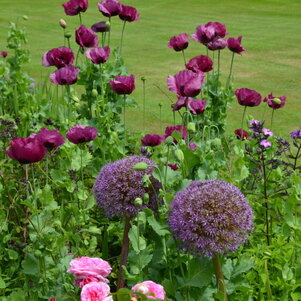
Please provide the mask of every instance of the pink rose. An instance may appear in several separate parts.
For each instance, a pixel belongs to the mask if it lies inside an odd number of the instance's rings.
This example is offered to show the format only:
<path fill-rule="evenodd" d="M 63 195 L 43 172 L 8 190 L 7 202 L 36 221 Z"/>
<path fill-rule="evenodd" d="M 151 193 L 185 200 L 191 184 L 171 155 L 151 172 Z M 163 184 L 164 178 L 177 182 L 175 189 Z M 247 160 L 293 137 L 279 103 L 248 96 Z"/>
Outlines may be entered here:
<path fill-rule="evenodd" d="M 110 293 L 110 288 L 106 283 L 100 282 L 92 282 L 88 284 L 87 284 L 82 288 L 81 295 L 81 301 L 113 301 L 112 297 L 107 295 Z"/>
<path fill-rule="evenodd" d="M 165 298 L 165 292 L 163 286 L 155 283 L 156 282 L 150 281 L 144 281 L 144 282 L 136 284 L 132 289 L 134 291 L 145 294 L 149 299 L 157 299 L 164 300 Z"/>
<path fill-rule="evenodd" d="M 110 273 L 111 272 L 111 268 L 108 262 L 99 258 L 81 257 L 80 258 L 76 258 L 71 260 L 70 264 L 70 268 L 66 271 L 69 273 L 73 273 L 74 277 L 76 278 L 75 281 L 75 285 L 80 286 L 80 282 L 88 277 L 91 278 L 97 279 L 97 281 L 107 282 L 107 279 L 105 279 Z"/>

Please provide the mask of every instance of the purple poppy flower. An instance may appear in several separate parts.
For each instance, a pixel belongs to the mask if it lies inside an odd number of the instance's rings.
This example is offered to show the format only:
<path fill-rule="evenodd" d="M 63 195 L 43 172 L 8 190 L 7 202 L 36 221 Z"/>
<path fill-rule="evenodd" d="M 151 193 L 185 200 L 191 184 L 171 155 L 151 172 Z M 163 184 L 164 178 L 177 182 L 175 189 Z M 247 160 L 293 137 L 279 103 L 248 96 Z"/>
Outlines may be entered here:
<path fill-rule="evenodd" d="M 204 82 L 205 75 L 201 72 L 195 73 L 189 70 L 182 70 L 174 76 L 169 75 L 167 80 L 167 84 L 170 91 L 178 94 L 178 96 L 190 97 L 194 97 L 198 95 L 200 93 L 202 86 Z"/>
<path fill-rule="evenodd" d="M 266 128 L 263 128 L 262 131 L 264 135 L 269 136 L 274 136 L 274 133 L 270 130 Z"/>
<path fill-rule="evenodd" d="M 98 3 L 98 8 L 99 10 L 104 16 L 109 17 L 119 15 L 121 8 L 121 3 L 116 0 L 105 0 Z"/>
<path fill-rule="evenodd" d="M 33 163 L 36 162 L 41 161 L 44 157 L 46 155 L 47 151 L 43 144 L 37 139 L 36 140 L 35 136 L 29 136 L 31 137 L 13 139 L 10 143 L 10 147 L 6 152 L 9 157 L 23 164 Z"/>
<path fill-rule="evenodd" d="M 8 53 L 6 51 L 2 51 L 1 53 L 0 51 L 0 55 L 5 58 L 6 56 L 7 58 Z"/>
<path fill-rule="evenodd" d="M 179 96 L 178 99 L 178 100 L 173 106 L 172 104 L 172 109 L 173 111 L 177 111 L 181 109 L 182 107 L 186 107 L 188 102 L 190 98 L 186 97 Z"/>
<path fill-rule="evenodd" d="M 43 56 L 42 61 L 42 65 L 47 66 L 45 67 L 52 66 L 56 66 L 57 68 L 61 68 L 72 64 L 74 60 L 74 55 L 71 49 L 64 46 L 61 47 L 55 48 L 54 48 L 46 52 Z"/>
<path fill-rule="evenodd" d="M 273 144 L 271 142 L 264 139 L 264 140 L 261 141 L 260 144 L 262 146 L 265 148 L 267 148 L 271 146 Z"/>
<path fill-rule="evenodd" d="M 173 49 L 178 52 L 179 51 L 181 51 L 187 48 L 189 43 L 188 38 L 188 37 L 187 33 L 184 33 L 177 36 L 173 36 L 167 44 L 169 48 Z"/>
<path fill-rule="evenodd" d="M 107 61 L 109 57 L 110 53 L 110 49 L 109 46 L 105 46 L 104 48 L 100 47 L 92 49 L 88 49 L 85 53 L 88 58 L 95 64 L 101 64 Z"/>
<path fill-rule="evenodd" d="M 262 98 L 260 94 L 254 90 L 253 90 L 246 88 L 236 89 L 235 94 L 236 96 L 239 104 L 243 106 L 247 106 L 252 107 L 258 106 L 261 102 Z"/>
<path fill-rule="evenodd" d="M 202 114 L 204 112 L 206 105 L 206 99 L 201 100 L 199 99 L 190 99 L 188 102 L 188 107 L 191 113 L 195 115 L 200 114 Z"/>
<path fill-rule="evenodd" d="M 113 91 L 118 94 L 122 95 L 127 94 L 131 94 L 135 88 L 135 79 L 134 75 L 129 75 L 131 76 L 115 76 L 115 79 L 110 81 L 110 85 Z"/>
<path fill-rule="evenodd" d="M 50 80 L 54 83 L 60 85 L 69 85 L 73 84 L 77 81 L 78 73 L 78 68 L 71 65 L 69 65 L 55 71 L 50 74 Z"/>
<path fill-rule="evenodd" d="M 64 143 L 65 139 L 64 138 L 59 132 L 57 129 L 51 130 L 53 131 L 46 129 L 48 128 L 42 127 L 44 128 L 41 128 L 40 132 L 36 134 L 35 138 L 39 140 L 47 149 L 52 149 L 56 148 Z"/>
<path fill-rule="evenodd" d="M 67 139 L 71 142 L 75 144 L 78 144 L 92 141 L 92 140 L 96 139 L 98 132 L 94 127 L 86 126 L 80 125 L 82 124 L 78 124 L 76 125 L 75 125 L 71 128 L 68 131 L 66 135 Z"/>
<path fill-rule="evenodd" d="M 226 27 L 225 25 L 218 22 L 210 22 L 206 24 L 198 26 L 196 29 L 196 33 L 195 33 L 191 35 L 192 39 L 193 39 L 201 43 L 206 45 L 210 42 L 213 41 L 216 37 L 223 38 L 225 37 L 227 33 L 226 31 Z"/>
<path fill-rule="evenodd" d="M 241 54 L 241 52 L 245 51 L 245 47 L 244 49 L 241 45 L 242 36 L 240 36 L 236 39 L 231 37 L 227 39 L 227 45 L 229 49 L 230 50 L 235 53 L 240 54 Z"/>
<path fill-rule="evenodd" d="M 176 126 L 170 126 L 166 127 L 165 132 L 165 138 L 170 137 L 168 136 L 172 136 L 173 132 L 175 131 L 179 132 L 182 136 L 182 139 L 186 139 L 187 137 L 187 130 L 186 126 L 178 125 Z M 177 143 L 177 142 L 174 138 L 174 142 Z"/>
<path fill-rule="evenodd" d="M 175 171 L 179 169 L 179 166 L 178 168 L 177 164 L 166 163 L 163 165 L 166 165 L 170 167 L 171 169 Z"/>
<path fill-rule="evenodd" d="M 110 22 L 102 21 L 97 23 L 96 23 L 91 26 L 91 29 L 95 32 L 109 32 L 110 30 Z"/>
<path fill-rule="evenodd" d="M 80 12 L 84 12 L 87 10 L 88 6 L 88 0 L 71 0 L 69 1 L 62 4 L 62 5 L 64 8 L 66 15 L 73 16 L 79 14 Z"/>
<path fill-rule="evenodd" d="M 143 146 L 157 146 L 161 144 L 165 139 L 165 137 L 164 135 L 150 134 L 146 134 L 141 140 Z"/>
<path fill-rule="evenodd" d="M 210 57 L 202 55 L 192 58 L 185 66 L 188 69 L 194 72 L 208 72 L 212 70 L 213 69 L 212 67 L 213 63 Z"/>
<path fill-rule="evenodd" d="M 131 6 L 121 5 L 121 9 L 119 13 L 119 18 L 124 21 L 131 22 L 135 21 L 140 20 L 140 16 L 138 12 L 135 8 Z"/>
<path fill-rule="evenodd" d="M 241 129 L 236 129 L 234 132 L 237 138 L 237 139 L 241 140 L 245 140 L 248 139 L 248 132 L 240 128 Z"/>
<path fill-rule="evenodd" d="M 281 108 L 285 105 L 286 100 L 286 96 L 276 97 L 274 97 L 272 93 L 265 97 L 263 101 L 266 102 L 267 102 L 268 106 L 275 110 Z"/>
<path fill-rule="evenodd" d="M 88 47 L 86 48 L 97 47 L 98 45 L 98 40 L 97 36 L 91 29 L 86 27 L 83 25 L 81 25 L 76 31 L 75 36 L 76 34 L 76 42 L 83 48 Z"/>
<path fill-rule="evenodd" d="M 207 44 L 208 49 L 212 50 L 213 51 L 217 50 L 221 50 L 225 48 L 227 45 L 227 41 L 219 37 L 217 37 L 215 38 Z"/>

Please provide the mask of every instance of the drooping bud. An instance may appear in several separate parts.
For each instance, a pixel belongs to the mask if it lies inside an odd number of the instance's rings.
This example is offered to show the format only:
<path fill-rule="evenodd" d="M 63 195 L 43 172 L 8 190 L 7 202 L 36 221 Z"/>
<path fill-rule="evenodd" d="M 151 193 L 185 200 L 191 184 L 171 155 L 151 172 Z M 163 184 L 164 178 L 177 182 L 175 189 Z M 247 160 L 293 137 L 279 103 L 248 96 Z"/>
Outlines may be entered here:
<path fill-rule="evenodd" d="M 144 162 L 140 162 L 136 164 L 133 166 L 133 169 L 136 171 L 143 171 L 147 169 L 148 168 L 148 164 Z"/>
<path fill-rule="evenodd" d="M 59 22 L 59 24 L 64 30 L 67 26 L 67 24 L 65 20 L 64 19 L 60 19 Z"/>
<path fill-rule="evenodd" d="M 195 133 L 196 132 L 196 128 L 195 123 L 191 122 L 190 121 L 187 125 L 187 130 L 192 133 Z"/>
<path fill-rule="evenodd" d="M 91 93 L 93 97 L 97 97 L 98 95 L 98 91 L 96 89 L 92 89 Z"/>
<path fill-rule="evenodd" d="M 143 203 L 143 200 L 142 199 L 138 197 L 138 199 L 137 197 L 134 201 L 134 203 L 136 207 L 140 207 Z"/>
<path fill-rule="evenodd" d="M 169 136 L 165 139 L 165 143 L 168 145 L 172 145 L 174 140 L 173 137 Z"/>
<path fill-rule="evenodd" d="M 28 20 L 28 16 L 26 15 L 24 15 L 22 16 L 23 20 Z"/>
<path fill-rule="evenodd" d="M 178 149 L 176 149 L 174 153 L 176 158 L 179 162 L 183 162 L 184 160 L 184 154 L 182 150 Z"/>
<path fill-rule="evenodd" d="M 212 145 L 217 147 L 221 146 L 221 139 L 219 138 L 215 138 L 214 140 L 213 138 Z"/>

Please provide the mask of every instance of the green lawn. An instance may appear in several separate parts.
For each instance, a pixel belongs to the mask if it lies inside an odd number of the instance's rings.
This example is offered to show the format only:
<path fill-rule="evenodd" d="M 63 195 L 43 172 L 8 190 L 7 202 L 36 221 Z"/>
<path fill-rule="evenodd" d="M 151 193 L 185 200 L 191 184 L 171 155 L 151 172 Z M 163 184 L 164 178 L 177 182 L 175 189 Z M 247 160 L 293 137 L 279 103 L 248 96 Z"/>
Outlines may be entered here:
<path fill-rule="evenodd" d="M 148 131 L 153 132 L 160 132 L 159 117 L 159 103 L 162 103 L 163 120 L 165 126 L 172 121 L 172 114 L 170 108 L 170 101 L 156 86 L 161 87 L 171 98 L 175 99 L 175 95 L 167 91 L 166 84 L 166 78 L 168 74 L 174 74 L 183 69 L 183 62 L 181 54 L 169 49 L 166 44 L 171 36 L 186 32 L 190 34 L 194 32 L 196 26 L 212 21 L 217 21 L 226 24 L 229 36 L 235 37 L 243 35 L 243 45 L 247 50 L 242 56 L 236 55 L 234 69 L 235 81 L 235 88 L 247 87 L 258 91 L 264 96 L 271 92 L 276 96 L 287 95 L 287 103 L 285 108 L 276 111 L 273 129 L 284 134 L 301 125 L 300 115 L 301 103 L 301 87 L 300 83 L 301 67 L 300 37 L 301 1 L 297 0 L 230 0 L 226 1 L 214 0 L 187 0 L 183 1 L 175 0 L 133 0 L 131 1 L 121 1 L 125 4 L 135 6 L 141 14 L 141 20 L 127 25 L 125 31 L 125 40 L 123 50 L 125 61 L 130 73 L 136 74 L 136 88 L 134 95 L 140 107 L 129 112 L 131 128 L 137 130 L 142 122 L 142 85 L 140 78 L 144 75 L 147 79 L 147 92 Z M 54 0 L 1 0 L 2 8 L 0 12 L 0 51 L 5 50 L 5 43 L 6 33 L 9 21 L 25 14 L 29 17 L 28 21 L 20 21 L 26 25 L 28 34 L 32 60 L 27 69 L 33 77 L 38 78 L 45 76 L 50 69 L 41 66 L 41 57 L 44 52 L 52 48 L 61 46 L 63 42 L 62 30 L 58 25 L 58 20 L 63 17 L 68 23 L 70 32 L 78 27 L 78 17 L 66 17 L 61 6 L 62 1 Z M 83 23 L 88 26 L 105 19 L 98 11 L 95 0 L 89 0 L 89 8 L 83 16 Z M 229 132 L 239 127 L 241 122 L 242 107 L 234 103 L 229 115 Z M 118 45 L 119 41 L 122 23 L 118 17 L 114 17 L 112 23 L 112 45 Z M 265 104 L 258 108 L 248 109 L 247 113 L 252 114 L 259 119 L 266 119 L 269 126 L 271 110 L 264 110 Z M 205 53 L 205 48 L 192 39 L 186 53 L 187 58 Z M 222 55 L 222 69 L 225 77 L 228 73 L 231 55 L 228 50 L 223 50 Z M 74 50 L 78 49 L 73 42 Z"/>

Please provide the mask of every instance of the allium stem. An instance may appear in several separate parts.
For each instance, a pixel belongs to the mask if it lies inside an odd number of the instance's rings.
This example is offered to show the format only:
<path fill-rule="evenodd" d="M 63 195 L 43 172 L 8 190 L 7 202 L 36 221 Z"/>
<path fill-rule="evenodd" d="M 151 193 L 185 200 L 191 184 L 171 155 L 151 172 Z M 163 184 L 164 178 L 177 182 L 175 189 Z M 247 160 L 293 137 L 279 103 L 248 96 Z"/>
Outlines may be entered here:
<path fill-rule="evenodd" d="M 186 60 L 184 50 L 182 50 L 183 59 L 184 61 L 184 65 L 186 65 Z"/>
<path fill-rule="evenodd" d="M 124 22 L 121 35 L 120 46 L 120 57 L 122 53 L 122 49 L 123 39 L 124 33 L 126 22 L 125 20 Z"/>
<path fill-rule="evenodd" d="M 126 96 L 124 93 L 123 97 L 124 95 L 124 100 L 123 105 L 124 107 L 123 110 L 124 108 L 123 112 L 124 110 L 123 114 L 124 132 L 124 152 L 125 152 L 126 136 L 126 111 L 125 113 L 126 107 Z"/>
<path fill-rule="evenodd" d="M 131 227 L 130 219 L 129 217 L 125 217 L 124 229 L 123 236 L 122 246 L 120 258 L 120 265 L 118 275 L 117 286 L 117 290 L 124 287 L 125 285 L 125 280 L 123 277 L 123 266 L 126 266 L 127 264 L 128 255 L 129 247 L 129 239 L 128 234 Z"/>
<path fill-rule="evenodd" d="M 234 60 L 234 56 L 235 52 L 233 52 L 232 55 L 230 67 L 230 70 L 226 86 L 227 91 L 229 88 L 230 83 L 232 74 L 233 64 Z"/>
<path fill-rule="evenodd" d="M 224 295 L 224 300 L 227 301 L 228 299 L 225 285 L 224 278 L 222 270 L 221 262 L 218 254 L 216 254 L 212 259 L 213 264 L 217 281 L 218 290 Z"/>

